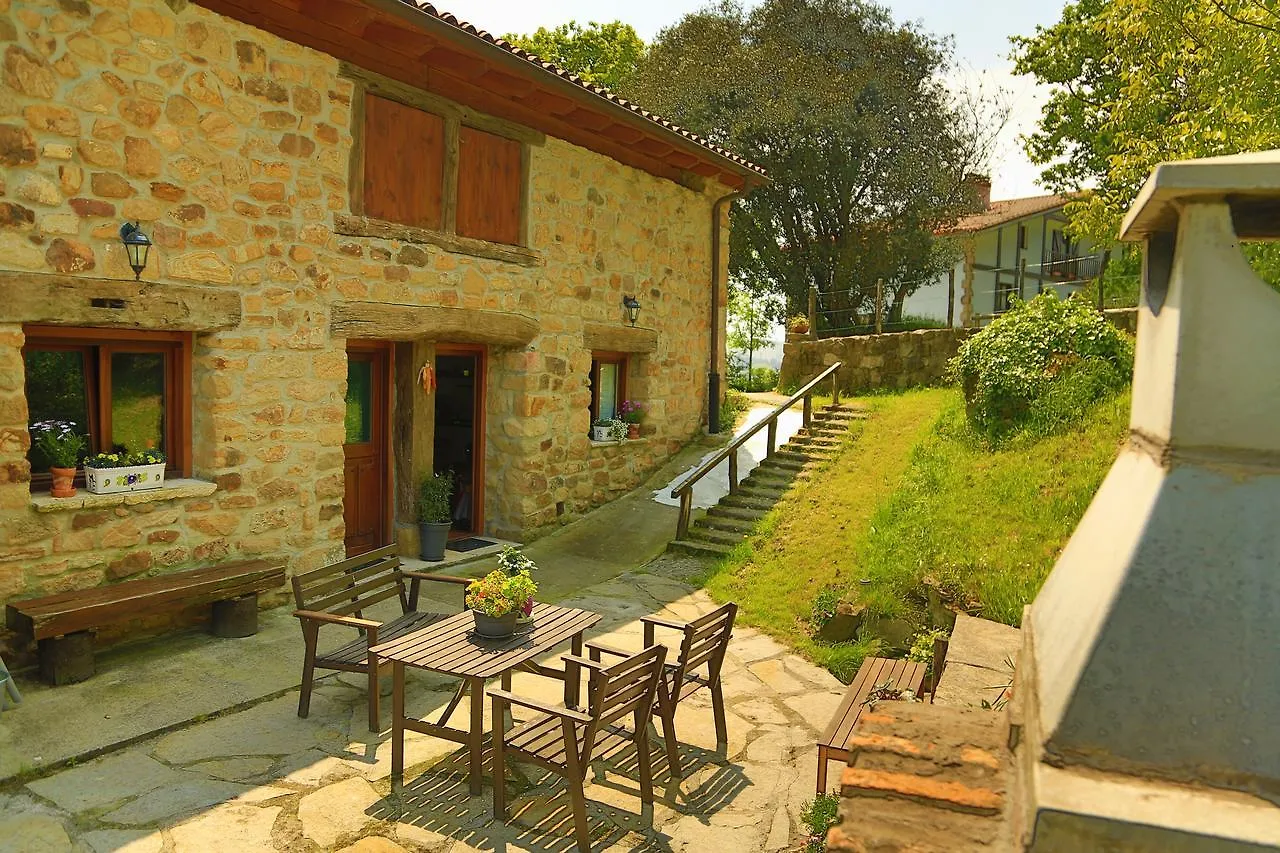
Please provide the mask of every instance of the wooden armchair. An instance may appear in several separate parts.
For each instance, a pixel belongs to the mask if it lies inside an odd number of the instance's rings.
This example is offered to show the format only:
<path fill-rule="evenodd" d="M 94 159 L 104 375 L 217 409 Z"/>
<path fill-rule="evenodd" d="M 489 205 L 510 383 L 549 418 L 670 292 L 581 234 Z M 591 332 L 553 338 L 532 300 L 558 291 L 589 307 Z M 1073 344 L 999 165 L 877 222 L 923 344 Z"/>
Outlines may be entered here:
<path fill-rule="evenodd" d="M 465 609 L 465 589 L 471 579 L 416 572 L 402 568 L 395 544 L 390 545 L 331 565 L 296 575 L 291 579 L 298 609 L 293 613 L 300 621 L 305 643 L 305 652 L 298 716 L 304 718 L 308 715 L 315 668 L 364 673 L 368 676 L 369 731 L 380 731 L 378 677 L 378 661 L 367 651 L 372 647 L 443 619 L 451 614 L 417 611 L 421 581 L 430 581 L 460 587 Z M 356 628 L 361 636 L 323 655 L 316 654 L 319 628 L 327 623 Z M 383 622 L 364 617 L 363 609 L 394 597 L 399 597 L 402 616 Z"/>
<path fill-rule="evenodd" d="M 674 663 L 666 663 L 652 711 L 662 722 L 664 742 L 672 776 L 677 777 L 681 775 L 674 721 L 676 707 L 679 701 L 704 688 L 710 691 L 718 746 L 727 745 L 728 737 L 721 678 L 721 672 L 738 606 L 730 602 L 708 614 L 686 623 L 654 616 L 642 617 L 645 648 L 655 646 L 656 627 L 682 632 L 683 636 L 678 657 Z M 585 645 L 592 661 L 600 661 L 603 654 L 625 657 L 628 653 L 589 641 Z M 705 675 L 698 673 L 705 666 Z"/>
<path fill-rule="evenodd" d="M 580 850 L 590 851 L 590 839 L 585 808 L 585 776 L 593 756 L 610 753 L 629 742 L 634 743 L 638 759 L 642 804 L 653 805 L 652 775 L 648 747 L 648 723 L 661 676 L 666 653 L 663 646 L 654 646 L 610 666 L 575 656 L 562 656 L 567 665 L 589 668 L 587 712 L 542 703 L 501 690 L 492 690 L 494 733 L 493 743 L 494 819 L 506 821 L 505 767 L 508 757 L 541 766 L 565 778 L 570 791 L 577 843 Z M 505 718 L 509 705 L 517 705 L 540 712 L 530 720 L 506 732 Z M 614 724 L 631 714 L 633 731 Z"/>

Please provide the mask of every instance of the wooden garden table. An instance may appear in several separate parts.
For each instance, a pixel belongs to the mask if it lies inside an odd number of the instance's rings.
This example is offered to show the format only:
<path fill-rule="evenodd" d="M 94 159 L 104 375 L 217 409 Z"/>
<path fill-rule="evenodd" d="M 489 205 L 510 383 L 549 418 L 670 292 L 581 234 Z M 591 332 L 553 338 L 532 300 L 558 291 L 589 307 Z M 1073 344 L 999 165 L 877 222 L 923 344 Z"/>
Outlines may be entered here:
<path fill-rule="evenodd" d="M 537 602 L 532 611 L 532 627 L 505 639 L 488 639 L 475 636 L 473 614 L 468 610 L 370 649 L 371 653 L 393 663 L 392 782 L 399 787 L 403 782 L 405 729 L 465 744 L 469 750 L 469 783 L 472 796 L 481 793 L 484 732 L 482 719 L 485 681 L 496 676 L 501 677 L 503 689 L 509 689 L 512 671 L 521 669 L 565 680 L 565 705 L 576 707 L 579 691 L 579 666 L 566 662 L 564 670 L 541 666 L 533 660 L 569 639 L 573 655 L 582 656 L 584 631 L 601 621 L 598 613 Z M 463 683 L 436 723 L 405 717 L 404 698 L 406 666 L 459 677 Z M 464 694 L 470 692 L 470 727 L 465 731 L 444 725 Z"/>

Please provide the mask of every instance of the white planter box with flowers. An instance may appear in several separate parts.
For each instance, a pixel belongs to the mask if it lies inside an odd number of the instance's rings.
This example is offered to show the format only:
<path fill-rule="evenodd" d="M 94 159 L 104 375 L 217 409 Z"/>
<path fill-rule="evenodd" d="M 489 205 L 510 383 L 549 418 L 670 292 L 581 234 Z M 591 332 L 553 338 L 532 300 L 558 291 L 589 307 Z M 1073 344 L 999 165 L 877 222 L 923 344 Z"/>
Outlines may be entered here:
<path fill-rule="evenodd" d="M 86 484 L 90 494 L 109 494 L 159 488 L 164 482 L 166 463 L 163 453 L 156 451 L 142 451 L 135 453 L 101 453 L 87 459 L 84 464 Z"/>

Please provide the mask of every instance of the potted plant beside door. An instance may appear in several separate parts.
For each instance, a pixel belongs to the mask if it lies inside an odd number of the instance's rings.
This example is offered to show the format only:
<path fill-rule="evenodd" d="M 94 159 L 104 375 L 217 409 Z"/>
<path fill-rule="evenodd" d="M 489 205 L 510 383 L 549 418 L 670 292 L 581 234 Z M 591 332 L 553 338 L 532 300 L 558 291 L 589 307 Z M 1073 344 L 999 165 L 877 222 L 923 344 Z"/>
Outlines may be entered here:
<path fill-rule="evenodd" d="M 418 522 L 420 537 L 420 556 L 423 560 L 437 562 L 443 560 L 449 533 L 452 527 L 452 499 L 454 482 L 453 470 L 424 477 L 420 485 L 418 500 Z"/>

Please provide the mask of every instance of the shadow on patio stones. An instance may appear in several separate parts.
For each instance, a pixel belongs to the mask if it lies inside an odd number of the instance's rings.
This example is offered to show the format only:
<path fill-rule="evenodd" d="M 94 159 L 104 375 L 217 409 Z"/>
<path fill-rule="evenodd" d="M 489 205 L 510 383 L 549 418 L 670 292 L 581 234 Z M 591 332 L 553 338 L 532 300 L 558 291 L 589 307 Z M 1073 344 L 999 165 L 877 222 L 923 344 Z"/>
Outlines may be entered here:
<path fill-rule="evenodd" d="M 371 818 L 405 825 L 465 842 L 471 846 L 503 852 L 510 845 L 522 850 L 556 853 L 577 850 L 568 787 L 559 776 L 523 762 L 507 763 L 508 821 L 504 824 L 492 820 L 491 754 L 485 755 L 485 789 L 479 797 L 468 794 L 466 751 L 458 750 L 410 779 L 365 811 Z M 739 767 L 727 763 L 723 754 L 682 744 L 679 751 L 685 779 L 672 778 L 661 741 L 650 740 L 655 805 L 641 808 L 637 755 L 630 744 L 593 760 L 586 787 L 588 825 L 594 850 L 671 851 L 671 840 L 661 827 L 687 815 L 705 822 L 730 803 L 750 784 Z"/>

